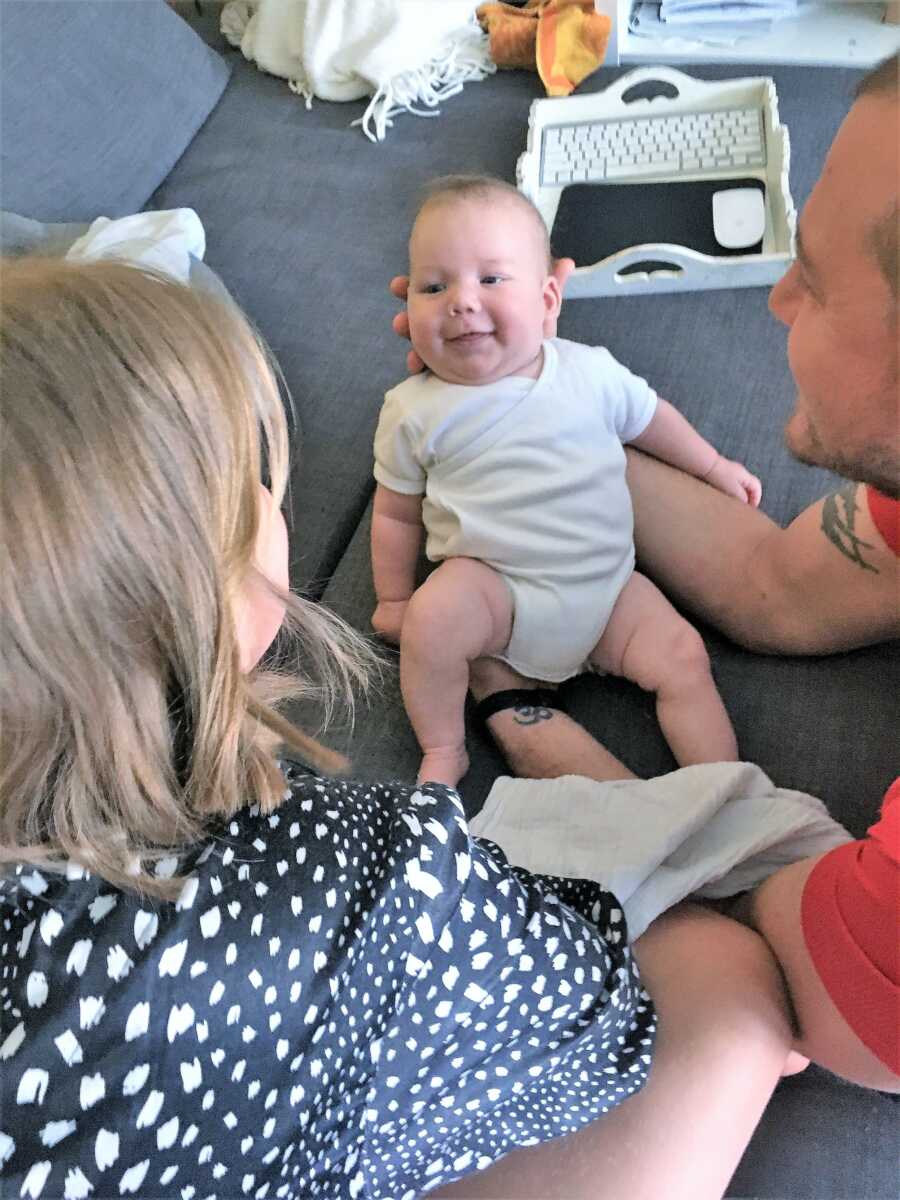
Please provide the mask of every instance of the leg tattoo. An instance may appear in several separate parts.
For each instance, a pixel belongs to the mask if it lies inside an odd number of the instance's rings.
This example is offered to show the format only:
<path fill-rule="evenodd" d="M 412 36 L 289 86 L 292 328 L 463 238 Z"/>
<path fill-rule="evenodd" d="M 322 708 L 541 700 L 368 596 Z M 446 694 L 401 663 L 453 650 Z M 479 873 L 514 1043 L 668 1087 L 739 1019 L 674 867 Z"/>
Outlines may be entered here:
<path fill-rule="evenodd" d="M 513 708 L 514 721 L 521 725 L 531 725 L 551 719 L 554 714 L 550 708 L 523 704 L 518 704 Z"/>

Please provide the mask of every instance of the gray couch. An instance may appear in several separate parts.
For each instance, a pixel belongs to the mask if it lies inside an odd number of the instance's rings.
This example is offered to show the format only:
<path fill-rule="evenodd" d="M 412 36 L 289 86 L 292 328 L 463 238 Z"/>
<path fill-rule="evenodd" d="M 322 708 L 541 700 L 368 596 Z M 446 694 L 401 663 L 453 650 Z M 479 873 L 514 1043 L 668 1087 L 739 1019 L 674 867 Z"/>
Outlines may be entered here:
<path fill-rule="evenodd" d="M 382 395 L 404 372 L 404 348 L 390 332 L 389 277 L 404 268 L 406 231 L 414 191 L 428 177 L 450 171 L 487 171 L 513 179 L 531 100 L 541 94 L 537 76 L 510 72 L 468 87 L 434 120 L 401 117 L 385 143 L 375 147 L 348 124 L 364 107 L 316 102 L 309 112 L 283 81 L 264 75 L 223 44 L 215 4 L 184 5 L 180 13 L 232 68 L 206 56 L 161 0 L 71 5 L 18 1 L 1 5 L 6 57 L 24 49 L 31 72 L 38 50 L 50 64 L 64 51 L 75 60 L 81 91 L 104 86 L 93 77 L 103 56 L 54 39 L 76 9 L 98 23 L 118 22 L 111 69 L 126 71 L 121 103 L 133 103 L 148 43 L 174 40 L 185 59 L 167 84 L 152 78 L 139 99 L 142 116 L 163 108 L 164 146 L 136 133 L 134 145 L 108 130 L 101 150 L 97 124 L 88 123 L 40 166 L 18 146 L 30 122 L 24 64 L 4 58 L 3 207 L 46 221 L 79 221 L 146 208 L 194 207 L 207 228 L 207 259 L 263 333 L 279 359 L 299 413 L 298 464 L 293 483 L 293 582 L 365 630 L 374 604 L 368 556 L 372 437 Z M 836 483 L 832 476 L 791 462 L 780 435 L 793 398 L 783 331 L 767 312 L 765 289 L 612 300 L 580 300 L 563 307 L 560 335 L 604 344 L 672 401 L 727 454 L 741 459 L 764 479 L 764 509 L 783 523 Z M 751 655 L 704 629 L 720 686 L 745 754 L 781 784 L 818 794 L 855 835 L 863 833 L 898 765 L 900 646 L 893 644 L 824 659 L 777 659 Z M 897 1110 L 889 1097 L 863 1092 L 814 1069 L 781 1083 L 729 1190 L 733 1197 L 877 1200 L 897 1195 Z M 844 70 L 750 67 L 739 73 L 773 74 L 792 141 L 792 190 L 798 205 L 805 200 L 860 73 Z M 564 686 L 572 712 L 639 774 L 658 774 L 674 765 L 655 723 L 651 700 L 616 680 L 589 679 Z M 418 754 L 400 702 L 395 676 L 391 674 L 352 730 L 333 729 L 329 739 L 349 753 L 359 775 L 413 779 Z M 132 179 L 94 211 L 89 191 L 52 184 L 59 154 L 71 153 L 74 136 L 87 172 L 122 150 L 144 170 L 152 151 L 156 178 Z M 472 729 L 473 766 L 461 789 L 468 811 L 475 812 L 503 764 L 494 748 Z M 609 69 L 589 80 L 585 88 L 602 87 L 617 75 Z M 13 19 L 11 9 L 40 8 L 38 20 Z M 701 78 L 725 77 L 735 71 L 697 66 Z M 191 107 L 198 78 L 207 95 L 205 105 Z M 37 123 L 31 140 L 50 137 Z"/>

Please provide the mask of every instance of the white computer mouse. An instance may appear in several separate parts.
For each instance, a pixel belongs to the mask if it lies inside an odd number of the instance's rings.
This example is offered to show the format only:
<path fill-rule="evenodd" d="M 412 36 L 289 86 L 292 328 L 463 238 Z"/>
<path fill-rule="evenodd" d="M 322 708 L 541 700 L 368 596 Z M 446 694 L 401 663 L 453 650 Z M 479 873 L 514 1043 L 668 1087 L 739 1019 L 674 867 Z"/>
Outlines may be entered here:
<path fill-rule="evenodd" d="M 765 228 L 765 204 L 763 191 L 755 188 L 743 187 L 716 191 L 712 197 L 712 210 L 714 237 L 721 247 L 728 249 L 738 249 L 754 245 L 761 241 Z"/>

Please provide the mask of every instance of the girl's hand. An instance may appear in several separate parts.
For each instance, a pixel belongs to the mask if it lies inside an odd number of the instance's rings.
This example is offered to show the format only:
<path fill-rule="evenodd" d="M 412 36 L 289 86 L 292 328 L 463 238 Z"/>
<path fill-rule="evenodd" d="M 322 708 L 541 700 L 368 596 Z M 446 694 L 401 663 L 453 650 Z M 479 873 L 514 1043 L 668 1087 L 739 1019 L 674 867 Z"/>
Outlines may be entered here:
<path fill-rule="evenodd" d="M 734 497 L 757 508 L 761 499 L 762 489 L 760 480 L 752 474 L 740 463 L 726 458 L 720 455 L 710 472 L 704 477 L 705 481 L 724 493 Z"/>
<path fill-rule="evenodd" d="M 409 599 L 397 601 L 379 601 L 372 617 L 372 626 L 378 635 L 391 643 L 399 645 L 402 625 Z"/>

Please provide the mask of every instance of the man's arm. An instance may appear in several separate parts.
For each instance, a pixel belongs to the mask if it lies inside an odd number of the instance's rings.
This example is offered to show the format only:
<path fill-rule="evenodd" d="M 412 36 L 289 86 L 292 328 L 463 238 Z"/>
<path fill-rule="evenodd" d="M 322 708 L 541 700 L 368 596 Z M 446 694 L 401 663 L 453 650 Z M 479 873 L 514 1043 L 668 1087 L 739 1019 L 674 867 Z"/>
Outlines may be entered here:
<path fill-rule="evenodd" d="M 757 509 L 739 503 L 699 481 L 645 455 L 628 450 L 628 480 L 635 512 L 635 544 L 641 565 L 669 595 L 722 630 L 731 639 L 751 649 L 771 653 L 818 654 L 838 652 L 900 636 L 900 567 L 871 520 L 862 485 L 851 483 L 807 508 L 784 530 Z"/>

